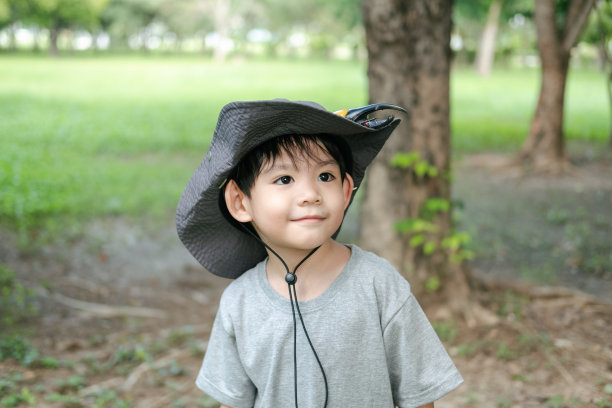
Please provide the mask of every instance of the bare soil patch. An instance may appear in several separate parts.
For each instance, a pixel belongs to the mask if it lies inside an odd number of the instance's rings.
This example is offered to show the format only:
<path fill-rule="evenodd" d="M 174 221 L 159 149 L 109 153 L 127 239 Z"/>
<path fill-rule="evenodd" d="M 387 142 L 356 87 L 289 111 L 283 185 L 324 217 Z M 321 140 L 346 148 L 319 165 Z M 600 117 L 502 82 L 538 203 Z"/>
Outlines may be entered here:
<path fill-rule="evenodd" d="M 463 203 L 458 226 L 472 235 L 477 256 L 473 263 L 473 298 L 500 316 L 499 325 L 468 328 L 462 321 L 451 318 L 434 323 L 465 379 L 465 384 L 435 405 L 441 407 L 612 407 L 612 169 L 609 163 L 593 160 L 578 165 L 579 172 L 558 178 L 546 177 L 521 178 L 510 172 L 464 158 L 456 167 L 454 196 Z M 38 290 L 39 315 L 25 324 L 29 339 L 42 355 L 53 356 L 61 363 L 59 367 L 23 366 L 12 360 L 0 361 L 0 379 L 9 380 L 21 390 L 26 388 L 36 397 L 35 407 L 213 407 L 217 405 L 193 386 L 202 358 L 220 294 L 228 282 L 204 272 L 177 241 L 170 216 L 166 225 L 147 225 L 118 218 L 93 222 L 79 239 L 50 245 L 26 253 L 15 249 L 14 238 L 6 232 L 0 237 L 1 261 L 16 271 L 21 282 Z M 434 296 L 423 300 L 426 310 L 436 307 Z"/>

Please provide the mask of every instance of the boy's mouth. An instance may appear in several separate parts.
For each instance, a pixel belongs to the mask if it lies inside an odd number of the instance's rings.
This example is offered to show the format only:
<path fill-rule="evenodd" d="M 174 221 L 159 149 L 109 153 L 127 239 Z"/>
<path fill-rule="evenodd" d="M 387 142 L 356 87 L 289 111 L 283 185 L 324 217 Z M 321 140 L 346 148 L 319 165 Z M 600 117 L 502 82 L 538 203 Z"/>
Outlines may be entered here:
<path fill-rule="evenodd" d="M 293 219 L 292 221 L 296 222 L 300 222 L 311 223 L 319 222 L 325 219 L 326 218 L 320 215 L 306 215 L 308 216 L 304 216 L 297 218 Z"/>

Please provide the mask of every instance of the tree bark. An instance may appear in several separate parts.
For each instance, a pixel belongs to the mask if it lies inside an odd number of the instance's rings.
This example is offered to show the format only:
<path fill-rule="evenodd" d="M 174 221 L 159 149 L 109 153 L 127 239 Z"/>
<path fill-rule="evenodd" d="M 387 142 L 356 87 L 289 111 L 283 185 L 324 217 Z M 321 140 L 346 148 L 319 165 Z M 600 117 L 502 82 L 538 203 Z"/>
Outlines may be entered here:
<path fill-rule="evenodd" d="M 535 113 L 530 128 L 529 134 L 523 145 L 519 154 L 519 158 L 536 171 L 557 174 L 565 171 L 568 166 L 568 162 L 565 151 L 565 143 L 563 129 L 564 97 L 571 51 L 584 27 L 589 13 L 593 6 L 595 0 L 572 0 L 567 11 L 564 27 L 558 27 L 554 0 L 537 0 L 535 4 L 534 15 L 537 37 L 537 44 L 541 65 L 541 88 Z"/>
<path fill-rule="evenodd" d="M 484 77 L 489 76 L 493 65 L 495 53 L 495 44 L 499 23 L 499 19 L 501 12 L 501 0 L 493 0 L 488 11 L 487 21 L 480 40 L 476 58 L 476 69 L 479 74 Z"/>
<path fill-rule="evenodd" d="M 58 29 L 54 27 L 50 29 L 49 34 L 49 52 L 51 57 L 56 57 L 59 55 L 58 48 L 58 43 L 59 29 Z"/>
<path fill-rule="evenodd" d="M 218 36 L 217 41 L 214 47 L 213 58 L 215 62 L 224 62 L 228 54 L 227 43 L 229 41 L 230 19 L 230 0 L 217 0 L 216 3 L 214 15 L 214 20 L 215 30 Z"/>
<path fill-rule="evenodd" d="M 423 295 L 423 282 L 435 276 L 442 282 L 442 292 L 451 308 L 465 313 L 469 290 L 460 264 L 452 264 L 439 242 L 451 232 L 451 212 L 439 212 L 432 221 L 436 226 L 437 248 L 433 253 L 425 254 L 422 246 L 409 245 L 410 236 L 397 231 L 394 224 L 406 218 L 419 219 L 422 206 L 430 198 L 451 200 L 449 94 L 451 53 L 450 44 L 452 0 L 378 0 L 362 2 L 368 53 L 369 98 L 371 103 L 380 102 L 392 103 L 405 107 L 408 112 L 403 121 L 370 167 L 366 182 L 361 216 L 362 224 L 360 244 L 389 260 L 411 282 L 414 294 Z M 419 152 L 420 158 L 436 168 L 438 176 L 418 176 L 413 169 L 392 167 L 389 163 L 396 153 Z"/>
<path fill-rule="evenodd" d="M 600 39 L 598 46 L 601 68 L 605 75 L 606 86 L 610 111 L 610 122 L 608 142 L 610 147 L 612 148 L 612 61 L 610 58 L 607 48 L 609 34 L 607 33 L 603 23 L 602 13 L 600 8 L 596 8 L 597 26 Z"/>

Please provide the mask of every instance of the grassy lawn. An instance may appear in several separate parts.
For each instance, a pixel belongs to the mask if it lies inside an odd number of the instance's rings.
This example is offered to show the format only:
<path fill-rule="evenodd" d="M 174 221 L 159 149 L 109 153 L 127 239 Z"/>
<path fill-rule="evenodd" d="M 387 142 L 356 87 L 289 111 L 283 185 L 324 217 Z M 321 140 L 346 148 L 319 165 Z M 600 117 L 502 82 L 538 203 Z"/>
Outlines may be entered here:
<path fill-rule="evenodd" d="M 452 77 L 451 114 L 453 149 L 463 153 L 497 150 L 514 151 L 520 147 L 527 134 L 534 112 L 539 92 L 539 78 L 540 74 L 538 69 L 525 69 L 523 70 L 497 70 L 491 77 L 483 79 L 471 70 L 455 70 Z M 580 70 L 572 69 L 569 75 L 566 91 L 565 114 L 565 135 L 568 140 L 580 140 L 598 143 L 605 143 L 610 122 L 608 105 L 603 74 L 594 70 Z"/>
<path fill-rule="evenodd" d="M 287 61 L 237 62 L 221 65 L 194 58 L 125 57 L 48 59 L 44 58 L 1 56 L 0 62 L 0 223 L 18 231 L 24 242 L 30 241 L 32 230 L 54 233 L 93 216 L 120 214 L 154 216 L 172 211 L 187 180 L 204 154 L 222 106 L 229 101 L 283 97 L 290 99 L 315 100 L 331 110 L 360 105 L 367 103 L 366 67 L 355 62 L 325 62 Z M 452 121 L 454 150 L 464 153 L 491 150 L 511 151 L 519 146 L 525 135 L 537 96 L 538 72 L 534 70 L 503 70 L 485 80 L 466 70 L 458 70 L 452 77 Z M 603 76 L 595 71 L 572 71 L 567 94 L 566 127 L 568 138 L 604 142 L 609 121 Z"/>

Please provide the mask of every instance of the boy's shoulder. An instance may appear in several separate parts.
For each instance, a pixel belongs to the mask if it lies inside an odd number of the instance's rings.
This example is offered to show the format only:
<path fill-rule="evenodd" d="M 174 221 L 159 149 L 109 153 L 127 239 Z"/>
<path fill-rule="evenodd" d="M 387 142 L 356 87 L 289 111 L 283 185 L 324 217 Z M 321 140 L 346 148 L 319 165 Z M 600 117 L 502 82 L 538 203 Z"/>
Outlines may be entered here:
<path fill-rule="evenodd" d="M 245 292 L 253 292 L 259 288 L 259 273 L 265 273 L 265 266 L 266 260 L 263 260 L 253 267 L 243 273 L 229 284 L 225 289 L 221 298 L 235 297 L 239 297 L 245 294 Z"/>
<path fill-rule="evenodd" d="M 388 260 L 372 252 L 367 251 L 353 245 L 352 250 L 359 258 L 352 275 L 354 278 L 354 286 L 364 287 L 366 292 L 372 293 L 378 304 L 379 310 L 395 309 L 402 306 L 412 295 L 409 282 L 397 270 Z"/>
<path fill-rule="evenodd" d="M 372 252 L 362 249 L 355 245 L 351 245 L 352 255 L 357 258 L 357 262 L 354 263 L 355 268 L 359 270 L 360 274 L 374 281 L 374 283 L 385 284 L 399 285 L 405 289 L 406 284 L 409 290 L 409 283 L 396 269 L 388 260 Z"/>

